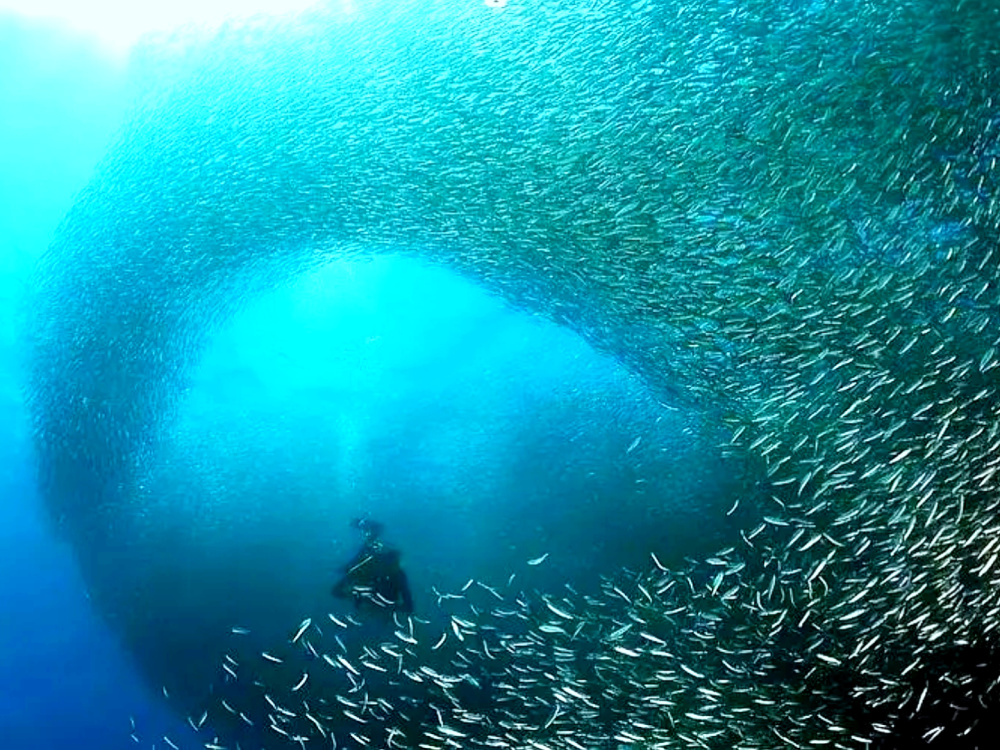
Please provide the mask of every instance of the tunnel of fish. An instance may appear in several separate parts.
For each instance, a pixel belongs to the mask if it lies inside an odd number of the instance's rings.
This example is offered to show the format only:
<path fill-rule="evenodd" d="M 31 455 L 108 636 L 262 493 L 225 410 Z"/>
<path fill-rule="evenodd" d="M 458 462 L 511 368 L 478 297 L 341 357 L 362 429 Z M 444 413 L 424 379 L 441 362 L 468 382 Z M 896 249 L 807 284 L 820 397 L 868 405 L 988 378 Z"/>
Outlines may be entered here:
<path fill-rule="evenodd" d="M 1000 18 L 989 0 L 620 2 L 613 0 L 491 3 L 399 0 L 319 8 L 294 18 L 233 24 L 211 38 L 150 47 L 135 57 L 142 88 L 126 125 L 64 222 L 39 272 L 32 328 L 31 393 L 41 486 L 54 523 L 73 542 L 96 604 L 209 747 L 529 747 L 563 750 L 599 747 L 836 748 L 987 747 L 996 733 L 1000 445 L 1000 254 L 998 246 L 1000 130 Z M 531 567 L 440 593 L 432 613 L 398 618 L 377 635 L 343 616 L 292 612 L 260 633 L 207 606 L 196 629 L 175 613 L 175 597 L 198 597 L 198 573 L 170 596 L 147 560 L 162 539 L 143 525 L 134 487 L 210 331 L 264 291 L 334 258 L 392 249 L 450 268 L 515 305 L 569 327 L 640 376 L 649 387 L 726 428 L 729 452 L 757 465 L 766 489 L 761 511 L 728 546 L 697 559 L 605 571 L 597 591 L 536 586 Z M 167 78 L 147 75 L 180 47 Z M 174 640 L 170 660 L 155 656 L 164 631 Z"/>

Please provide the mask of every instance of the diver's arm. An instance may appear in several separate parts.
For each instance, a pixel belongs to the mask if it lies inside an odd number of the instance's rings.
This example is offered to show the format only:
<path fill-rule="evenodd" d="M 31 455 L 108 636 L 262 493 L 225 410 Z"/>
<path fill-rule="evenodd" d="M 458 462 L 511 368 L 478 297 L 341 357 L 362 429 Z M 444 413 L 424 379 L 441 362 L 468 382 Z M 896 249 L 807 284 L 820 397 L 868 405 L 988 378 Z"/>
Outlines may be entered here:
<path fill-rule="evenodd" d="M 335 585 L 331 591 L 334 596 L 346 598 L 351 592 L 351 588 L 357 581 L 357 571 L 369 564 L 373 559 L 371 550 L 368 545 L 364 545 L 348 563 L 343 566 L 343 574 L 341 578 Z"/>

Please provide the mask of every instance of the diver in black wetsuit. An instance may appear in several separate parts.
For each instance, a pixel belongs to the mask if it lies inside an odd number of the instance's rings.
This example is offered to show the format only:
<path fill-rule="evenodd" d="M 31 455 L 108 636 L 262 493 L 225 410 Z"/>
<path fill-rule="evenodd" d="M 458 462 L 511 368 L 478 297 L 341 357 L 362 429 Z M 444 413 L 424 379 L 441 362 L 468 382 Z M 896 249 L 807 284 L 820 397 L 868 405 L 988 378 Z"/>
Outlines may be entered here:
<path fill-rule="evenodd" d="M 379 538 L 383 528 L 381 523 L 368 519 L 352 519 L 351 525 L 362 533 L 363 538 L 362 547 L 344 567 L 344 574 L 332 589 L 332 594 L 339 598 L 352 598 L 356 609 L 366 603 L 390 612 L 412 613 L 413 601 L 406 574 L 401 568 L 399 551 L 384 544 Z"/>

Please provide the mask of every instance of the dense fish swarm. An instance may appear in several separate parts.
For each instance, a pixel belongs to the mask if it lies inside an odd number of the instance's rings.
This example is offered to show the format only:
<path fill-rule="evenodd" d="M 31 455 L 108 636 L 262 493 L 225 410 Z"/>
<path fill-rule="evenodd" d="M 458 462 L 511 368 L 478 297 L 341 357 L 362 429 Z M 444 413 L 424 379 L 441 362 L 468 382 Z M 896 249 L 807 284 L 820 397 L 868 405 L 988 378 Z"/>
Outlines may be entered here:
<path fill-rule="evenodd" d="M 250 684 L 211 716 L 233 735 L 257 729 L 266 747 L 317 747 L 332 734 L 351 747 L 497 747 L 589 750 L 594 747 L 831 748 L 989 747 L 997 733 L 1000 591 L 1000 232 L 1000 15 L 989 0 L 668 2 L 512 2 L 505 5 L 441 2 L 375 4 L 347 18 L 319 12 L 283 26 L 238 26 L 193 51 L 171 86 L 147 91 L 120 140 L 62 227 L 43 276 L 37 314 L 33 401 L 47 501 L 76 537 L 94 579 L 126 518 L 131 467 L 152 444 L 176 377 L 196 356 L 205 331 L 257 290 L 327 257 L 363 249 L 401 248 L 453 267 L 519 304 L 572 326 L 662 389 L 732 426 L 732 451 L 753 457 L 767 478 L 770 505 L 735 547 L 684 569 L 610 574 L 603 598 L 478 586 L 442 603 L 449 624 L 402 620 L 384 643 L 338 645 L 334 622 L 313 623 L 279 654 L 231 656 L 229 688 Z M 123 608 L 116 592 L 103 591 L 104 607 Z"/>

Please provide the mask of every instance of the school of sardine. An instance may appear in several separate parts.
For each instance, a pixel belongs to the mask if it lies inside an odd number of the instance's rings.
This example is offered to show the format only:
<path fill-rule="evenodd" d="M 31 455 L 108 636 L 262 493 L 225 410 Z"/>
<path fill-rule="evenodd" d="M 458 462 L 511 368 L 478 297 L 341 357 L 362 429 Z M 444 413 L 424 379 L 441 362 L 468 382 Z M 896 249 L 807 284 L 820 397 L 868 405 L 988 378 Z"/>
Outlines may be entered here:
<path fill-rule="evenodd" d="M 182 257 L 216 279 L 248 271 L 265 252 L 277 266 L 301 267 L 291 241 L 408 248 L 464 273 L 514 302 L 570 325 L 662 389 L 727 424 L 733 439 L 723 449 L 758 465 L 767 506 L 732 546 L 676 569 L 652 557 L 646 570 L 608 571 L 599 596 L 521 586 L 522 571 L 421 600 L 428 611 L 396 620 L 389 636 L 370 641 L 346 637 L 361 626 L 342 613 L 290 622 L 288 641 L 246 653 L 251 623 L 235 624 L 209 702 L 189 722 L 208 748 L 503 748 L 540 750 L 987 747 L 1000 733 L 1000 305 L 1000 19 L 989 0 L 870 0 L 510 3 L 399 3 L 374 21 L 286 28 L 279 50 L 247 45 L 240 27 L 222 33 L 182 92 L 152 96 L 78 210 L 92 219 L 83 231 L 70 221 L 52 257 L 104 240 L 131 248 L 130 215 L 152 225 L 165 204 L 176 209 L 182 248 L 212 247 L 203 259 Z M 122 249 L 76 285 L 119 303 L 124 298 L 103 275 L 121 268 L 144 289 L 178 288 L 189 269 Z M 216 289 L 206 282 L 150 317 L 165 326 L 179 324 Z M 37 371 L 62 373 L 56 347 L 42 353 Z M 137 325 L 130 351 L 159 352 Z M 50 336 L 76 328 L 52 312 Z M 545 554 L 526 562 L 525 575 L 547 564 Z M 156 396 L 129 390 L 138 409 Z M 41 431 L 58 434 L 56 409 Z M 159 149 L 147 168 L 137 154 Z M 127 388 L 155 388 L 134 377 Z"/>

